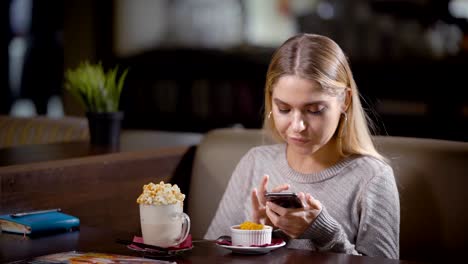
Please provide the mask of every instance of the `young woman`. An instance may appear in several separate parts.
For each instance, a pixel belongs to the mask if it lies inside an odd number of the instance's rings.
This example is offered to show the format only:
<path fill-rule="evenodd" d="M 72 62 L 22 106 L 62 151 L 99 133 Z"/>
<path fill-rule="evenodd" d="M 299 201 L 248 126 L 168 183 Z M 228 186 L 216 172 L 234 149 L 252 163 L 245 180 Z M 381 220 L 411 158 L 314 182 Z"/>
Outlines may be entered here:
<path fill-rule="evenodd" d="M 230 234 L 229 227 L 249 219 L 256 222 L 271 225 L 288 237 L 288 247 L 295 248 L 392 258 L 399 258 L 399 232 L 400 218 L 399 197 L 392 169 L 374 147 L 366 120 L 366 116 L 359 99 L 359 94 L 345 55 L 339 46 L 327 37 L 309 34 L 301 34 L 286 41 L 274 54 L 268 69 L 265 91 L 265 116 L 264 127 L 280 144 L 252 148 L 241 160 L 233 174 L 205 238 L 213 239 L 221 235 Z M 264 193 L 268 191 L 280 192 L 285 190 L 297 192 L 304 207 L 299 209 L 288 209 L 265 200 Z M 268 185 L 275 187 L 268 190 Z"/>

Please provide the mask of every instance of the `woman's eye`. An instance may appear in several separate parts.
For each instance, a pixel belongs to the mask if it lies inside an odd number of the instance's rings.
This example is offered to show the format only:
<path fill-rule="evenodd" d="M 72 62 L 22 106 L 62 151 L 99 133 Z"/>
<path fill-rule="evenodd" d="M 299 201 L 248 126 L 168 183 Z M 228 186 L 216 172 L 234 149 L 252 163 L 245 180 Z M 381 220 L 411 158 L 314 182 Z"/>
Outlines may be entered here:
<path fill-rule="evenodd" d="M 324 107 L 319 107 L 306 110 L 309 111 L 307 112 L 314 115 L 318 115 L 323 113 L 325 111 L 326 107 L 322 106 Z"/>
<path fill-rule="evenodd" d="M 283 109 L 279 108 L 278 111 L 281 113 L 286 114 L 284 113 L 289 113 L 290 109 Z"/>

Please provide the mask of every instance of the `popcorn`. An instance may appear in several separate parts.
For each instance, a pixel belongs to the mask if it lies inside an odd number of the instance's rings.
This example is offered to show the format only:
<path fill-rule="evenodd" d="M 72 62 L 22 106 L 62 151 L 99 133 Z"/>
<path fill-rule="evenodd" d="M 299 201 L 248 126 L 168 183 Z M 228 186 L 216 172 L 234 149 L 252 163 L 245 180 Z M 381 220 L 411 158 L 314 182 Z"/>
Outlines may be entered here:
<path fill-rule="evenodd" d="M 162 180 L 159 184 L 155 184 L 151 182 L 143 186 L 143 193 L 137 198 L 137 203 L 141 204 L 152 205 L 167 205 L 174 204 L 179 202 L 181 203 L 185 200 L 185 195 L 181 193 L 179 188 L 175 183 L 173 186 L 169 183 L 165 184 Z"/>

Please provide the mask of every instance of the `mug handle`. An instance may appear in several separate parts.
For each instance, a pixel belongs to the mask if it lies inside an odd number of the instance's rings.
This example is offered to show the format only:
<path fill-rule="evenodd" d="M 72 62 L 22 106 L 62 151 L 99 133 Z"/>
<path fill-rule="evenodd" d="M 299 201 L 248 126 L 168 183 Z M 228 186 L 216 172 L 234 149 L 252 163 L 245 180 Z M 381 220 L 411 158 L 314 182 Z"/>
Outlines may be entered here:
<path fill-rule="evenodd" d="M 180 236 L 176 239 L 175 244 L 176 245 L 177 245 L 183 242 L 188 236 L 190 229 L 191 224 L 189 216 L 185 213 L 181 212 L 183 213 L 178 214 L 177 218 L 183 218 L 181 232 Z"/>

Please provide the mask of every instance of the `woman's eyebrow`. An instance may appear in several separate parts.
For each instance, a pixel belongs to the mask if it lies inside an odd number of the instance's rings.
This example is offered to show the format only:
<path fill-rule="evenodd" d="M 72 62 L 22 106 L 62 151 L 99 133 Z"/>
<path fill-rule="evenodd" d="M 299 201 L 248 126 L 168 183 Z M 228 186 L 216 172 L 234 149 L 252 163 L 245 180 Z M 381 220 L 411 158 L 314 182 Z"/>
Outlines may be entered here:
<path fill-rule="evenodd" d="M 307 107 L 313 105 L 320 104 L 324 104 L 327 102 L 323 100 L 317 100 L 315 101 L 308 102 L 304 104 L 303 103 L 303 107 Z M 289 104 L 277 98 L 274 98 L 273 101 L 277 104 L 289 105 Z"/>

